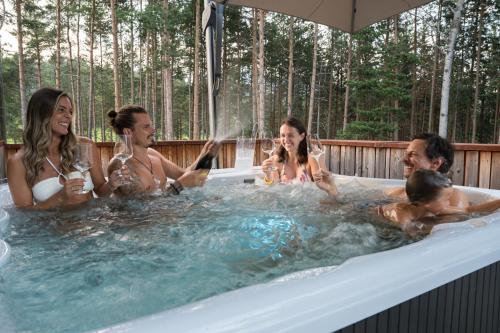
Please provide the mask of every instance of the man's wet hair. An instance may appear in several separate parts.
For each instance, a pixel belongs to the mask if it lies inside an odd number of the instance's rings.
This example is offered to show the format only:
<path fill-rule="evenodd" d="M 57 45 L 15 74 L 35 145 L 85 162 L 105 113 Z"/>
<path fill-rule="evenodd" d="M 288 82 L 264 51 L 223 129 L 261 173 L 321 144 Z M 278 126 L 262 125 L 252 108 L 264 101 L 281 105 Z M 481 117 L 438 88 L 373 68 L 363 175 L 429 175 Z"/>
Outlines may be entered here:
<path fill-rule="evenodd" d="M 452 181 L 442 173 L 427 169 L 420 169 L 413 172 L 408 178 L 406 184 L 406 193 L 411 203 L 426 203 L 434 200 L 439 197 L 442 189 L 452 187 Z"/>
<path fill-rule="evenodd" d="M 444 174 L 448 172 L 452 165 L 454 160 L 454 148 L 452 144 L 447 140 L 434 133 L 424 133 L 416 135 L 411 139 L 414 140 L 418 139 L 426 141 L 425 155 L 431 160 L 441 157 L 443 158 L 443 162 L 439 168 L 438 171 Z"/>

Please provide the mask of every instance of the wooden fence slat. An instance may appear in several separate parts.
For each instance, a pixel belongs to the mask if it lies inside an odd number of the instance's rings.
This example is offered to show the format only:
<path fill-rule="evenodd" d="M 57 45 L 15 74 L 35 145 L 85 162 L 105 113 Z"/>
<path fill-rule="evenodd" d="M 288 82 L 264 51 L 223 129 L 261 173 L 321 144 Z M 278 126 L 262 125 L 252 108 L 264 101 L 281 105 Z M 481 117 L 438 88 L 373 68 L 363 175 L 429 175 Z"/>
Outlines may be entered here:
<path fill-rule="evenodd" d="M 371 178 L 375 177 L 375 158 L 376 152 L 375 148 L 368 147 L 364 147 L 363 150 L 363 163 L 362 176 L 365 177 L 371 177 Z"/>
<path fill-rule="evenodd" d="M 465 154 L 465 169 L 464 186 L 472 186 L 477 187 L 478 183 L 479 163 L 479 151 L 467 151 Z"/>
<path fill-rule="evenodd" d="M 462 185 L 464 184 L 465 156 L 465 152 L 463 151 L 455 151 L 454 158 L 454 162 L 451 168 L 450 169 L 451 177 L 453 184 L 458 185 Z"/>
<path fill-rule="evenodd" d="M 480 152 L 479 169 L 479 187 L 484 188 L 488 188 L 490 187 L 491 167 L 491 157 L 492 153 L 490 152 Z"/>
<path fill-rule="evenodd" d="M 345 147 L 345 152 L 346 152 L 344 157 L 345 169 L 345 175 L 349 175 L 351 176 L 355 175 L 356 152 L 356 147 Z"/>
<path fill-rule="evenodd" d="M 341 146 L 340 149 L 340 166 L 339 173 L 343 175 L 346 175 L 347 173 L 346 161 L 346 157 L 347 151 L 346 152 L 347 147 L 345 146 Z"/>
<path fill-rule="evenodd" d="M 406 152 L 404 149 L 391 149 L 390 160 L 390 178 L 393 179 L 403 179 L 403 166 L 402 161 Z"/>
<path fill-rule="evenodd" d="M 379 178 L 385 178 L 385 174 L 386 166 L 385 161 L 386 163 L 386 154 L 387 148 L 375 148 L 375 163 L 374 167 L 375 169 L 375 173 L 374 177 Z"/>
<path fill-rule="evenodd" d="M 355 150 L 356 157 L 355 164 L 355 170 L 354 174 L 355 176 L 359 176 L 361 177 L 363 173 L 363 166 L 364 168 L 363 159 L 363 147 L 356 147 Z"/>
<path fill-rule="evenodd" d="M 330 165 L 330 169 L 333 173 L 338 174 L 340 174 L 340 168 L 341 154 L 341 150 L 340 146 L 332 146 L 331 148 Z"/>
<path fill-rule="evenodd" d="M 492 153 L 491 173 L 490 188 L 493 189 L 499 189 L 500 191 L 500 152 L 496 152 Z"/>
<path fill-rule="evenodd" d="M 331 146 L 327 145 L 324 145 L 325 155 L 325 165 L 327 169 L 327 170 L 331 170 Z"/>
<path fill-rule="evenodd" d="M 385 175 L 383 178 L 389 179 L 390 178 L 391 160 L 391 149 L 387 149 L 386 151 L 385 162 Z"/>

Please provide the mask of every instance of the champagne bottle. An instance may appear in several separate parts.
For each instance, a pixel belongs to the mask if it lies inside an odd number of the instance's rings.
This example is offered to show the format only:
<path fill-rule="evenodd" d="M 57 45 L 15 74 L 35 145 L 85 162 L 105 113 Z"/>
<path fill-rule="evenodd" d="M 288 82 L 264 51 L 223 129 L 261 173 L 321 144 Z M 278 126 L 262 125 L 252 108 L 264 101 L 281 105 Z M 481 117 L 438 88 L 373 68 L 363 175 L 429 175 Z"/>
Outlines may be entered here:
<path fill-rule="evenodd" d="M 202 169 L 206 170 L 210 170 L 212 167 L 212 161 L 215 156 L 209 153 L 208 153 L 201 157 L 195 167 L 195 170 Z"/>

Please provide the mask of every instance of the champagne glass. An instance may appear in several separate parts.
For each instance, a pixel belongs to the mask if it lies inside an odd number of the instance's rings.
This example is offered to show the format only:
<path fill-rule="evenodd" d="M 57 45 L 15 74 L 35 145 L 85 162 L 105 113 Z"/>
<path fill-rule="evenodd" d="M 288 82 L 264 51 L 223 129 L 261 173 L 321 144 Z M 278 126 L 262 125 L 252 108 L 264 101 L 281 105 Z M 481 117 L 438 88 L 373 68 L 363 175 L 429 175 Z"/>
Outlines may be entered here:
<path fill-rule="evenodd" d="M 264 132 L 261 141 L 261 150 L 270 157 L 271 157 L 276 147 L 273 137 L 271 132 Z M 273 166 L 269 168 L 269 171 L 275 171 L 276 167 Z"/>
<path fill-rule="evenodd" d="M 123 167 L 128 159 L 130 159 L 133 155 L 133 151 L 132 140 L 130 135 L 126 135 L 117 135 L 117 140 L 114 147 L 114 155 L 117 159 L 121 161 Z M 125 185 L 129 183 L 128 181 L 122 180 L 122 184 Z M 121 168 L 119 171 L 121 177 Z"/>
<path fill-rule="evenodd" d="M 321 156 L 325 154 L 325 149 L 321 143 L 319 138 L 317 134 L 312 134 L 308 136 L 307 144 L 308 146 L 308 153 L 317 161 L 318 165 L 319 167 L 320 165 L 320 160 Z"/>
<path fill-rule="evenodd" d="M 117 159 L 121 161 L 122 165 L 125 165 L 126 161 L 132 157 L 133 153 L 133 148 L 132 143 L 131 136 L 127 135 L 117 135 L 118 140 L 116 142 L 114 148 L 114 155 Z"/>
<path fill-rule="evenodd" d="M 92 151 L 92 144 L 89 142 L 79 142 L 76 147 L 74 156 L 74 160 L 73 167 L 81 173 L 83 178 L 85 179 L 85 175 L 88 170 L 92 167 L 93 160 Z M 84 194 L 90 191 L 83 188 L 79 192 L 79 194 Z"/>

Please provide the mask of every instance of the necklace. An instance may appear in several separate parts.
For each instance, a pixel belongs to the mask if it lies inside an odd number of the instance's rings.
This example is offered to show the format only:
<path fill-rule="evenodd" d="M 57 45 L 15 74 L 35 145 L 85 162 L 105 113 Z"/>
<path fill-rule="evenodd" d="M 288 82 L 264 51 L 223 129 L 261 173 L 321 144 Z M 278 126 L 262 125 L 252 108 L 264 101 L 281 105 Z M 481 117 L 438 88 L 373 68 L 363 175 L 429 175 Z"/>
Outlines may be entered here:
<path fill-rule="evenodd" d="M 134 156 L 132 157 L 148 170 L 151 175 L 154 176 L 152 164 L 152 162 L 150 158 L 148 158 L 150 166 L 149 167 L 143 162 Z"/>

